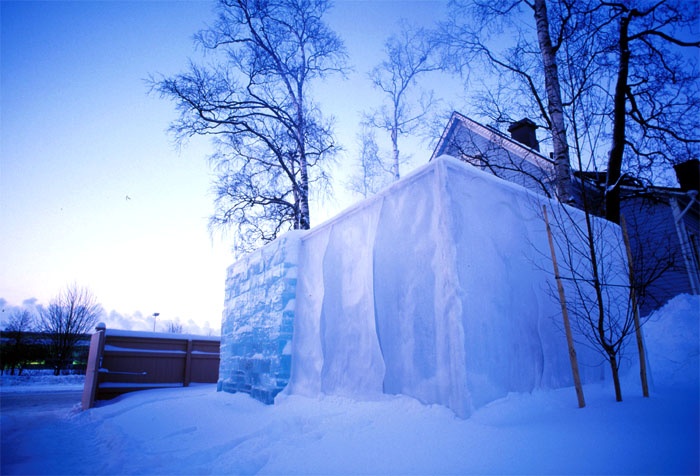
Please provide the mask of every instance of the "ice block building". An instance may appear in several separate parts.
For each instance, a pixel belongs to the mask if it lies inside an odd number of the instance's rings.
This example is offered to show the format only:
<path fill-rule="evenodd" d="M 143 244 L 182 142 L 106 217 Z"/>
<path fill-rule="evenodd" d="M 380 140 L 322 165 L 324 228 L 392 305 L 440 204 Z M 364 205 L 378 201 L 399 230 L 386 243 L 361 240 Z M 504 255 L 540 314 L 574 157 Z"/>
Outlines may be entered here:
<path fill-rule="evenodd" d="M 425 403 L 445 405 L 461 416 L 468 416 L 473 410 L 509 393 L 573 385 L 565 337 L 561 327 L 561 312 L 556 294 L 541 205 L 557 208 L 561 206 L 522 187 L 495 177 L 453 158 L 441 157 L 313 230 L 289 233 L 232 265 L 228 270 L 222 332 L 219 390 L 248 393 L 270 404 L 279 392 L 307 395 L 335 394 L 363 399 L 385 394 L 405 394 Z M 599 380 L 607 370 L 600 355 L 586 347 L 577 346 L 583 381 Z M 613 243 L 620 241 L 616 226 L 610 226 L 603 238 Z M 579 210 L 569 209 L 573 217 L 583 217 Z"/>

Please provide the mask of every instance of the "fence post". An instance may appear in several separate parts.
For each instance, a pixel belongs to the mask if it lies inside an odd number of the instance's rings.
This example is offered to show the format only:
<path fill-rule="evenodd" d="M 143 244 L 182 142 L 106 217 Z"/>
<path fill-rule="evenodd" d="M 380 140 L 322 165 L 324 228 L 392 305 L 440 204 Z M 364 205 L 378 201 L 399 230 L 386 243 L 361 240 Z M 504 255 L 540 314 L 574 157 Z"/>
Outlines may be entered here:
<path fill-rule="evenodd" d="M 188 387 L 191 381 L 191 367 L 192 359 L 193 343 L 192 339 L 188 339 L 187 344 L 187 348 L 185 364 L 185 372 L 183 384 L 184 387 Z"/>
<path fill-rule="evenodd" d="M 81 404 L 83 411 L 93 407 L 96 396 L 98 385 L 99 370 L 101 366 L 102 356 L 104 347 L 106 328 L 105 323 L 99 323 L 96 327 L 96 331 L 91 338 L 85 379 Z"/>

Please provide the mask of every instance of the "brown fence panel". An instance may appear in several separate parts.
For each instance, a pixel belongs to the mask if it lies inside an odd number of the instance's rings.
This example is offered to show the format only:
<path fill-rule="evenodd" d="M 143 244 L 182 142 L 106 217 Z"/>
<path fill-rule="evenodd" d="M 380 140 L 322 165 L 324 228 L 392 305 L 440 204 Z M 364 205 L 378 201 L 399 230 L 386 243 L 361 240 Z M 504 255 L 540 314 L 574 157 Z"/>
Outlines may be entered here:
<path fill-rule="evenodd" d="M 106 400 L 128 392 L 146 389 L 187 386 L 191 383 L 216 383 L 218 379 L 220 337 L 212 337 L 172 334 L 167 334 L 99 329 L 92 337 L 88 367 L 83 396 L 83 409 L 92 407 L 95 400 Z"/>
<path fill-rule="evenodd" d="M 220 341 L 211 341 L 193 340 L 191 359 L 191 373 L 193 382 L 205 382 L 209 383 L 218 381 L 219 371 L 220 349 Z"/>

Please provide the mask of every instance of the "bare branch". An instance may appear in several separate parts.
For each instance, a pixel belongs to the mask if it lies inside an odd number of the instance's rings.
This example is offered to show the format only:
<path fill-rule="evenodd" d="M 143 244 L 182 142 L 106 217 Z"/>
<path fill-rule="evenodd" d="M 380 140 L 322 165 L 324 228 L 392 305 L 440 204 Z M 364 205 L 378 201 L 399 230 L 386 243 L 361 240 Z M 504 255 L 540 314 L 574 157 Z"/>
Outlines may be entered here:
<path fill-rule="evenodd" d="M 340 39 L 321 21 L 329 6 L 327 1 L 248 2 L 241 0 L 219 0 L 217 22 L 195 36 L 198 44 L 218 59 L 216 66 L 204 67 L 191 64 L 188 73 L 152 82 L 153 89 L 176 103 L 180 116 L 170 127 L 179 141 L 194 135 L 212 136 L 218 151 L 210 159 L 221 172 L 217 175 L 215 213 L 210 222 L 211 229 L 233 227 L 238 249 L 249 250 L 276 237 L 278 233 L 290 228 L 310 228 L 309 197 L 311 184 L 319 184 L 326 175 L 322 168 L 337 151 L 330 121 L 325 119 L 308 94 L 310 84 L 331 74 L 345 72 L 346 53 Z"/>

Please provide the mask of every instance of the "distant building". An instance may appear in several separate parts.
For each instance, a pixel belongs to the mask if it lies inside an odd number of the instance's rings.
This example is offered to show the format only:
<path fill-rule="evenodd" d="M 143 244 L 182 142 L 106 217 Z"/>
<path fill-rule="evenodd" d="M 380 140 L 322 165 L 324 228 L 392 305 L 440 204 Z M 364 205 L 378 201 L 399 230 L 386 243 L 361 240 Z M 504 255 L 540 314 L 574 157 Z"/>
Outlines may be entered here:
<path fill-rule="evenodd" d="M 641 291 L 640 306 L 642 315 L 646 315 L 678 294 L 700 294 L 700 203 L 698 199 L 700 161 L 693 159 L 677 165 L 675 169 L 680 188 L 647 186 L 633 177 L 625 175 L 621 178 L 621 212 L 627 222 L 636 273 L 645 285 Z M 455 112 L 450 119 L 431 158 L 448 155 L 458 158 L 492 174 L 551 198 L 555 196 L 555 177 L 554 162 L 541 153 L 536 135 L 537 124 L 526 118 L 509 126 L 510 136 Z M 599 216 L 603 215 L 602 205 L 606 179 L 605 172 L 575 171 L 572 178 L 576 192 L 576 206 L 583 208 L 582 190 L 586 191 L 589 211 Z"/>
<path fill-rule="evenodd" d="M 0 373 L 14 374 L 16 370 L 20 374 L 26 369 L 38 370 L 54 369 L 54 364 L 50 352 L 51 334 L 39 332 L 18 332 L 2 330 L 0 334 Z M 77 342 L 72 355 L 72 363 L 62 371 L 84 375 L 90 342 L 90 335 L 86 334 L 81 336 Z"/>

